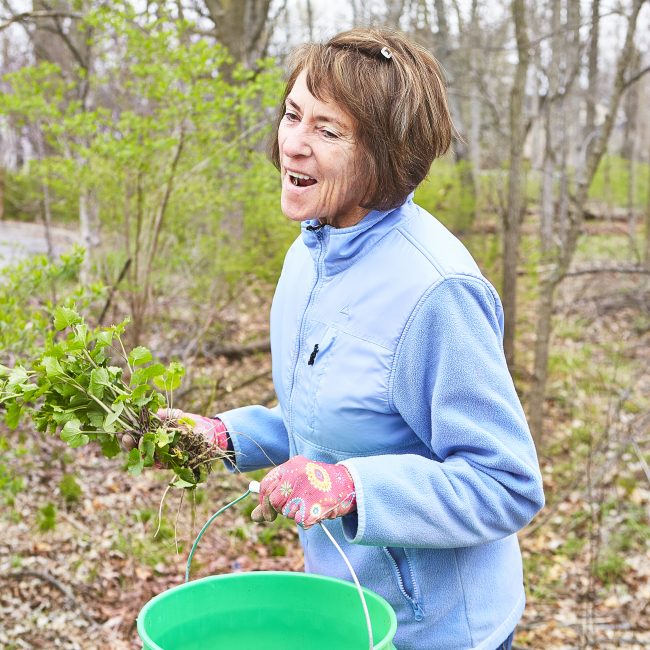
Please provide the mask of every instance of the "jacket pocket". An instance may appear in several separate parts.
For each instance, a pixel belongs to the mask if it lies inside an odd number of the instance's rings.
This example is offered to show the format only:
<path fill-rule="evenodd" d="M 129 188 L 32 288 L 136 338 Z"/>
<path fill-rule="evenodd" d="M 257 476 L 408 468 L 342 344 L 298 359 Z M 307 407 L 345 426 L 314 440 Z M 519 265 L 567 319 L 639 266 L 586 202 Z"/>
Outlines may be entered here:
<path fill-rule="evenodd" d="M 420 605 L 420 592 L 415 579 L 415 575 L 411 561 L 408 556 L 405 549 L 400 547 L 382 547 L 397 579 L 399 589 L 403 596 L 410 604 L 413 610 L 415 620 L 420 621 L 424 617 L 424 613 Z"/>
<path fill-rule="evenodd" d="M 305 369 L 306 385 L 306 392 L 309 397 L 308 421 L 312 431 L 315 425 L 314 423 L 317 410 L 317 405 L 319 404 L 321 383 L 330 363 L 334 344 L 338 333 L 336 328 L 329 326 L 328 327 L 309 350 L 309 354 Z"/>

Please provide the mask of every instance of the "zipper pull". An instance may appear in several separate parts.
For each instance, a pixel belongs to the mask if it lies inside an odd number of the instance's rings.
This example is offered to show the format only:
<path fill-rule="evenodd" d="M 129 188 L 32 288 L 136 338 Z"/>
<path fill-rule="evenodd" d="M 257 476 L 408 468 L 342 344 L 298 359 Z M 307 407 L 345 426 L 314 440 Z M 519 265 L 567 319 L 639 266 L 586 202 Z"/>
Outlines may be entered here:
<path fill-rule="evenodd" d="M 311 353 L 308 361 L 308 365 L 313 366 L 316 358 L 316 356 L 319 350 L 319 345 L 315 344 L 313 351 Z"/>

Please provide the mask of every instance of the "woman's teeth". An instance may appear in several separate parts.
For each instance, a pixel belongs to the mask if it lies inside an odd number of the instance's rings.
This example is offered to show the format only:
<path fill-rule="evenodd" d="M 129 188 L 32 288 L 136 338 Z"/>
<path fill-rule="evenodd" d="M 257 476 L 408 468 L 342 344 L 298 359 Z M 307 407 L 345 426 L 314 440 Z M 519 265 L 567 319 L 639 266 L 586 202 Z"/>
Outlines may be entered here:
<path fill-rule="evenodd" d="M 289 176 L 291 183 L 295 186 L 305 187 L 306 186 L 312 185 L 317 182 L 315 179 L 306 175 L 295 172 L 287 172 Z"/>

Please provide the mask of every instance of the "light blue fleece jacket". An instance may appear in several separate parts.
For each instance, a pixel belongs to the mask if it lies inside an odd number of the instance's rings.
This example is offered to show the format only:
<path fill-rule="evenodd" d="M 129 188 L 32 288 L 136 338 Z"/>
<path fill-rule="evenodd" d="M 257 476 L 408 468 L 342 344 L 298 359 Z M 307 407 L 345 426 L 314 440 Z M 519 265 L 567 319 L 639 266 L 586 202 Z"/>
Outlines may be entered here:
<path fill-rule="evenodd" d="M 271 310 L 273 377 L 279 405 L 272 409 L 254 405 L 219 414 L 231 433 L 237 470 L 248 471 L 281 463 L 297 453 L 317 461 L 345 464 L 353 478 L 357 495 L 357 512 L 326 524 L 352 562 L 361 583 L 386 598 L 396 611 L 399 625 L 394 643 L 399 650 L 493 650 L 511 633 L 522 613 L 525 601 L 520 554 L 516 534 L 543 505 L 542 482 L 532 440 L 504 358 L 502 347 L 503 313 L 499 299 L 461 243 L 410 197 L 400 208 L 387 212 L 372 211 L 353 228 L 335 229 L 309 220 L 287 254 Z M 307 571 L 350 580 L 348 571 L 322 529 L 300 530 Z"/>

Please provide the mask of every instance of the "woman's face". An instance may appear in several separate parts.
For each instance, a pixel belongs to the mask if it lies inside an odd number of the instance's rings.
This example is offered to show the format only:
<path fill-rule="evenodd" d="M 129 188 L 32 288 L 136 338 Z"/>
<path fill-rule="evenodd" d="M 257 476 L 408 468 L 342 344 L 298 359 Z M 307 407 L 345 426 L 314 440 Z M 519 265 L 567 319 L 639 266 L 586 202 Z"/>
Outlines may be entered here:
<path fill-rule="evenodd" d="M 333 102 L 317 100 L 309 91 L 306 84 L 306 72 L 301 72 L 286 100 L 285 113 L 278 130 L 278 137 L 282 182 L 281 208 L 284 214 L 294 222 L 315 218 L 336 227 L 347 227 L 358 223 L 369 211 L 359 206 L 365 193 L 365 186 L 360 147 L 355 140 L 353 119 Z"/>

